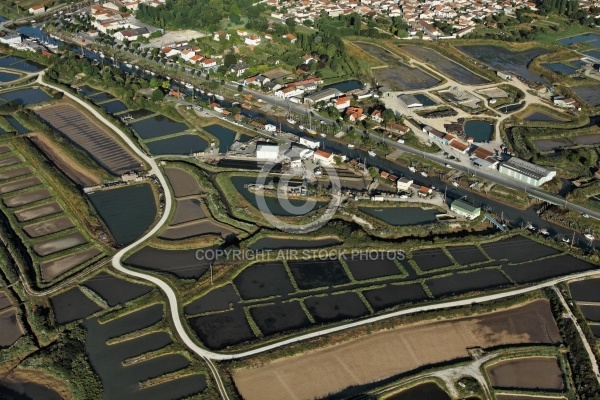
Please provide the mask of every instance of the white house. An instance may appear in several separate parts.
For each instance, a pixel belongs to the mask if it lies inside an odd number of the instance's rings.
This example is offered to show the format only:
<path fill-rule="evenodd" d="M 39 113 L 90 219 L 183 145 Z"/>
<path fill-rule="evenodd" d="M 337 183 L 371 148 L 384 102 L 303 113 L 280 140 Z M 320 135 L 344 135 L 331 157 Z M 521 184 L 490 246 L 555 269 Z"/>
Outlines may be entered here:
<path fill-rule="evenodd" d="M 38 4 L 40 5 L 35 5 L 29 8 L 29 10 L 28 10 L 30 14 L 36 15 L 45 13 L 46 9 L 46 6 L 42 4 Z"/>
<path fill-rule="evenodd" d="M 400 177 L 397 181 L 397 188 L 398 192 L 407 192 L 410 190 L 412 183 L 413 185 L 413 180 L 408 179 L 404 177 Z"/>
<path fill-rule="evenodd" d="M 349 107 L 350 107 L 350 104 L 351 100 L 349 96 L 343 96 L 333 100 L 333 104 L 336 109 L 340 111 L 344 110 Z"/>
<path fill-rule="evenodd" d="M 300 137 L 299 140 L 299 144 L 303 145 L 311 149 L 316 149 L 320 147 L 320 142 L 315 140 L 307 139 L 309 138 Z"/>
<path fill-rule="evenodd" d="M 179 50 L 168 47 L 165 47 L 161 49 L 161 52 L 168 58 L 176 56 L 180 54 L 180 52 Z"/>
<path fill-rule="evenodd" d="M 256 147 L 256 158 L 259 159 L 270 160 L 274 161 L 277 160 L 279 152 L 279 146 L 275 143 L 263 142 L 259 142 Z"/>
<path fill-rule="evenodd" d="M 217 65 L 217 63 L 215 59 L 213 58 L 205 58 L 201 60 L 201 64 L 203 68 L 207 68 L 216 67 Z"/>
<path fill-rule="evenodd" d="M 301 96 L 304 92 L 304 90 L 300 88 L 296 87 L 285 87 L 275 92 L 275 96 L 278 97 L 286 99 L 292 97 Z"/>
<path fill-rule="evenodd" d="M 322 165 L 329 165 L 333 163 L 334 161 L 334 154 L 323 150 L 316 150 L 313 155 L 313 162 L 318 163 Z"/>
<path fill-rule="evenodd" d="M 261 39 L 259 36 L 255 35 L 251 35 L 244 38 L 244 42 L 246 45 L 255 46 L 259 45 L 261 43 Z"/>
<path fill-rule="evenodd" d="M 22 43 L 22 38 L 20 34 L 16 33 L 17 34 L 7 34 L 1 37 L 0 38 L 0 43 L 2 43 L 10 45 L 17 45 L 21 43 Z"/>

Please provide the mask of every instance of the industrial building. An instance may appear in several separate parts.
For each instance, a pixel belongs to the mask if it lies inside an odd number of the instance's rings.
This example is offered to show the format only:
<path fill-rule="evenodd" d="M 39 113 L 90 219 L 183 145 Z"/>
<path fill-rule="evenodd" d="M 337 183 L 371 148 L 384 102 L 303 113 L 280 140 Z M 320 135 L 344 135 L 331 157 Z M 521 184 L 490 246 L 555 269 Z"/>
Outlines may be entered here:
<path fill-rule="evenodd" d="M 423 107 L 423 106 L 422 102 L 417 99 L 414 95 L 410 94 L 402 94 L 397 96 L 397 97 L 404 106 L 408 108 Z"/>
<path fill-rule="evenodd" d="M 481 214 L 481 209 L 470 204 L 462 200 L 459 199 L 452 201 L 450 209 L 454 212 L 466 218 L 471 219 L 477 218 Z"/>
<path fill-rule="evenodd" d="M 556 175 L 556 171 L 552 171 L 537 165 L 515 157 L 513 157 L 499 166 L 499 171 L 513 178 L 533 186 L 539 186 L 553 179 Z"/>
<path fill-rule="evenodd" d="M 256 146 L 256 158 L 263 160 L 270 160 L 274 161 L 277 160 L 279 153 L 279 148 L 278 144 L 274 143 L 266 142 L 259 142 Z"/>

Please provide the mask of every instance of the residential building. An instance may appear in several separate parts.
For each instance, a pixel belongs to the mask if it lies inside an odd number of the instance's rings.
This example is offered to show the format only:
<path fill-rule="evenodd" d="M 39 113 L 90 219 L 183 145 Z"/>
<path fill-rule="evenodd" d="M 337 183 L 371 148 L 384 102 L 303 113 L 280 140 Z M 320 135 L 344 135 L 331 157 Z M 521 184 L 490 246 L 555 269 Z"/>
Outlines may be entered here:
<path fill-rule="evenodd" d="M 374 121 L 378 123 L 383 123 L 382 112 L 381 110 L 377 109 L 371 113 L 371 114 L 370 118 Z"/>
<path fill-rule="evenodd" d="M 413 180 L 408 179 L 404 177 L 400 177 L 396 182 L 398 192 L 408 192 L 410 189 L 412 184 L 414 183 Z"/>
<path fill-rule="evenodd" d="M 33 15 L 36 15 L 45 13 L 46 9 L 46 6 L 42 4 L 38 4 L 40 5 L 35 5 L 29 8 L 29 13 Z"/>
<path fill-rule="evenodd" d="M 333 163 L 334 161 L 334 154 L 323 150 L 316 150 L 314 153 L 313 158 L 313 162 L 318 163 L 322 165 L 329 165 Z"/>
<path fill-rule="evenodd" d="M 556 172 L 518 158 L 513 157 L 499 165 L 499 171 L 513 178 L 533 186 L 539 186 L 551 180 L 556 176 Z"/>
<path fill-rule="evenodd" d="M 351 98 L 348 96 L 345 96 L 334 99 L 332 103 L 337 110 L 341 111 L 349 107 L 350 107 L 351 102 Z"/>
<path fill-rule="evenodd" d="M 459 199 L 452 201 L 451 205 L 450 210 L 468 219 L 473 219 L 478 217 L 481 213 L 481 209 L 472 205 L 471 204 Z"/>
<path fill-rule="evenodd" d="M 361 121 L 367 117 L 363 113 L 363 109 L 360 107 L 348 107 L 346 111 L 346 115 L 348 115 L 348 120 L 351 122 Z"/>
<path fill-rule="evenodd" d="M 280 89 L 275 92 L 275 96 L 278 97 L 286 99 L 289 98 L 302 95 L 304 92 L 304 90 L 299 88 L 293 87 L 287 87 Z"/>

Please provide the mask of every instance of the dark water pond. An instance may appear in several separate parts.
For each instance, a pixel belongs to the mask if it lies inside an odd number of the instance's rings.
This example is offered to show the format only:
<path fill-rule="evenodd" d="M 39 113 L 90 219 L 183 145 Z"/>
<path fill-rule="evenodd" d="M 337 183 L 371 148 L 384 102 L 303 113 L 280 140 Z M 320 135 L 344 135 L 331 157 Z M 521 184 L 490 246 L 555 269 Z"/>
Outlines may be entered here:
<path fill-rule="evenodd" d="M 465 123 L 464 129 L 466 137 L 473 137 L 474 142 L 484 142 L 488 141 L 492 139 L 494 130 L 494 126 L 490 122 L 482 120 L 470 120 Z"/>
<path fill-rule="evenodd" d="M 188 155 L 190 154 L 204 151 L 208 146 L 208 144 L 205 140 L 198 136 L 189 134 L 191 135 L 183 135 L 160 140 L 158 140 L 146 143 L 149 150 L 153 155 L 163 155 L 167 154 Z"/>
<path fill-rule="evenodd" d="M 380 208 L 374 206 L 370 207 L 359 207 L 359 210 L 366 213 L 391 225 L 398 226 L 404 226 L 425 224 L 437 222 L 436 216 L 439 212 L 434 209 L 423 209 L 419 207 L 384 207 Z"/>
<path fill-rule="evenodd" d="M 149 184 L 142 184 L 122 187 L 115 189 L 94 192 L 89 195 L 90 200 L 109 229 L 118 244 L 123 246 L 131 243 L 141 236 L 150 226 L 154 220 L 157 210 L 153 193 Z"/>
<path fill-rule="evenodd" d="M 203 129 L 216 137 L 219 141 L 219 153 L 227 153 L 231 146 L 234 142 L 237 133 L 234 131 L 220 125 L 215 124 L 204 127 Z"/>

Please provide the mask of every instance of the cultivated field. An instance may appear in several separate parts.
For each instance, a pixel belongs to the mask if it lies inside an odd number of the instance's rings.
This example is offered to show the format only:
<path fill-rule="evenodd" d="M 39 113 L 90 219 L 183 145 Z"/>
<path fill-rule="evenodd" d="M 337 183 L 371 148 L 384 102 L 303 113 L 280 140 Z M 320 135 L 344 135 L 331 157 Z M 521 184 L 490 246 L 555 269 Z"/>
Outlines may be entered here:
<path fill-rule="evenodd" d="M 411 325 L 378 332 L 334 346 L 299 355 L 273 361 L 256 368 L 233 371 L 234 381 L 242 397 L 247 400 L 258 399 L 265 400 L 281 398 L 283 392 L 287 398 L 315 398 L 338 392 L 350 386 L 370 383 L 413 370 L 425 365 L 432 365 L 451 360 L 468 357 L 467 348 L 478 346 L 485 348 L 514 344 L 537 343 L 555 344 L 561 341 L 558 329 L 551 314 L 548 301 L 539 300 L 514 308 L 473 317 Z M 440 341 L 440 331 L 444 339 Z"/>
<path fill-rule="evenodd" d="M 486 371 L 490 378 L 493 387 L 500 389 L 521 389 L 551 391 L 563 391 L 565 386 L 562 373 L 558 361 L 555 357 L 529 357 L 527 358 L 519 358 L 506 360 L 489 366 Z"/>
<path fill-rule="evenodd" d="M 141 161 L 130 152 L 112 136 L 108 129 L 79 110 L 72 104 L 60 103 L 54 105 L 41 108 L 35 111 L 38 115 L 54 128 L 86 151 L 103 166 L 114 175 L 121 175 L 129 171 L 142 169 Z"/>

